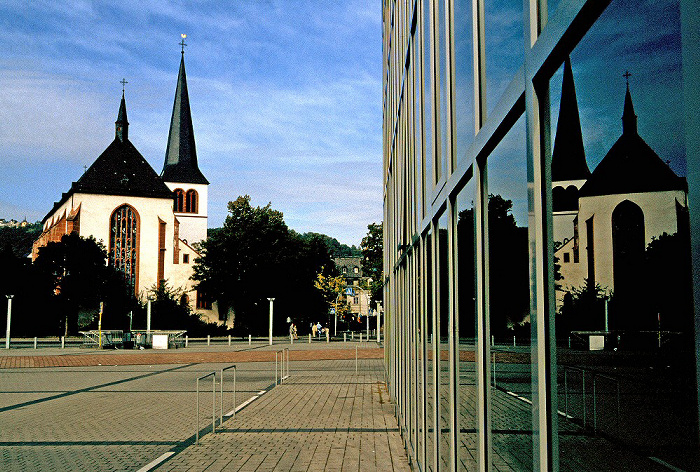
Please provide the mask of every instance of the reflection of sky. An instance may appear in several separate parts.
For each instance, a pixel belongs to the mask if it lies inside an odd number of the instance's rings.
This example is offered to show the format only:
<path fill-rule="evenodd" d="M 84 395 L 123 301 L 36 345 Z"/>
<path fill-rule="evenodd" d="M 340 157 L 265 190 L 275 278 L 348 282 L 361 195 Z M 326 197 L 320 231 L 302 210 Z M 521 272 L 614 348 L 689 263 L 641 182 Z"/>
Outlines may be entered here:
<path fill-rule="evenodd" d="M 664 161 L 668 160 L 673 170 L 680 175 L 685 175 L 685 158 L 682 113 L 680 30 L 680 17 L 678 1 L 656 1 L 614 0 L 598 21 L 573 52 L 571 56 L 586 154 L 589 165 L 592 171 L 622 133 L 621 119 L 625 90 L 625 80 L 622 75 L 627 70 L 631 71 L 630 87 L 638 121 L 639 133 Z M 515 51 L 522 51 L 522 24 L 514 22 L 512 11 L 523 4 L 492 0 L 486 4 L 487 48 L 487 60 L 495 61 L 495 67 L 487 61 L 487 87 L 504 87 L 522 62 L 520 58 L 513 62 Z M 527 203 L 525 197 L 525 137 L 524 118 L 520 121 L 496 150 L 489 168 L 489 193 L 499 193 L 514 202 L 514 214 L 519 225 L 526 224 Z M 508 13 L 497 24 L 511 24 L 518 34 L 493 33 L 489 42 L 489 4 L 506 3 L 505 9 Z M 552 112 L 552 146 L 554 141 L 561 92 L 562 68 L 553 75 L 550 85 Z M 550 15 L 556 15 L 556 2 L 549 1 Z M 508 76 L 495 74 L 493 70 L 508 71 Z M 494 94 L 490 91 L 486 94 L 490 98 Z M 505 60 L 498 51 L 504 51 Z M 493 47 L 489 56 L 489 44 Z"/>

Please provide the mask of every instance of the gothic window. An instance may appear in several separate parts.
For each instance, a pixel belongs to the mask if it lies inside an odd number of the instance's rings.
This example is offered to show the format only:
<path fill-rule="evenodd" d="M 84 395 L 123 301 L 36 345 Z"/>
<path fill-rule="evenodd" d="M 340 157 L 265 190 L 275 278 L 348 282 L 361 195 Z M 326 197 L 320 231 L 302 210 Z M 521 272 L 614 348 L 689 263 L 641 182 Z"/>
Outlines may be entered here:
<path fill-rule="evenodd" d="M 123 273 L 128 285 L 133 289 L 137 289 L 138 256 L 139 219 L 137 211 L 128 205 L 122 205 L 113 212 L 110 221 L 109 263 L 118 270 Z"/>
<path fill-rule="evenodd" d="M 613 281 L 617 304 L 631 310 L 638 308 L 636 302 L 640 301 L 639 292 L 642 283 L 642 279 L 645 245 L 644 215 L 642 210 L 638 205 L 626 199 L 616 207 L 612 214 L 613 271 Z"/>
<path fill-rule="evenodd" d="M 191 189 L 187 191 L 186 196 L 186 205 L 185 212 L 192 213 L 197 213 L 197 192 Z"/>
<path fill-rule="evenodd" d="M 174 211 L 177 212 L 183 212 L 184 210 L 184 191 L 181 189 L 176 189 L 174 192 L 174 196 L 175 200 L 174 205 L 175 206 Z"/>

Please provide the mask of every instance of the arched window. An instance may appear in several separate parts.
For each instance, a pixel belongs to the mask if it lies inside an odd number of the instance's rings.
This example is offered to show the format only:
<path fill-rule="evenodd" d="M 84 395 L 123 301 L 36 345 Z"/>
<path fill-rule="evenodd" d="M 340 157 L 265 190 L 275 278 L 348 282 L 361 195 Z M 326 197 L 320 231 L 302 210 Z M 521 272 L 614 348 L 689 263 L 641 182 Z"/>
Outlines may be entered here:
<path fill-rule="evenodd" d="M 184 191 L 181 189 L 178 189 L 174 190 L 174 211 L 177 212 L 183 212 L 184 210 Z"/>
<path fill-rule="evenodd" d="M 613 271 L 613 279 L 616 304 L 620 305 L 621 311 L 637 313 L 638 305 L 641 298 L 639 294 L 642 287 L 644 254 L 645 250 L 645 238 L 644 217 L 642 209 L 638 205 L 626 199 L 616 207 L 612 214 Z M 624 325 L 617 328 L 632 327 L 627 323 L 621 320 Z M 640 329 L 636 322 L 636 329 Z"/>
<path fill-rule="evenodd" d="M 139 217 L 137 212 L 130 205 L 122 205 L 115 210 L 112 214 L 110 220 L 109 263 L 118 270 L 123 272 L 128 285 L 135 290 L 137 289 L 138 275 L 138 255 Z"/>
<path fill-rule="evenodd" d="M 186 205 L 185 212 L 192 213 L 197 213 L 197 192 L 192 189 L 187 191 L 186 196 Z"/>

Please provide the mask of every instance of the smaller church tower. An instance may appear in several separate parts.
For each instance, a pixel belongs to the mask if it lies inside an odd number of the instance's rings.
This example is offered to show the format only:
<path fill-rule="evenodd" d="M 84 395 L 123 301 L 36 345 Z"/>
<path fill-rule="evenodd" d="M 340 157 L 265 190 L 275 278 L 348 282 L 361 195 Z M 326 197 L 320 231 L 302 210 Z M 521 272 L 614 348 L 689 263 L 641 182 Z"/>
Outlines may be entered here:
<path fill-rule="evenodd" d="M 198 167 L 195 142 L 188 94 L 184 58 L 184 34 L 181 45 L 182 52 L 164 165 L 161 176 L 165 183 L 174 193 L 174 210 L 179 226 L 179 238 L 190 244 L 206 239 L 207 233 L 207 210 L 208 188 L 209 183 Z"/>

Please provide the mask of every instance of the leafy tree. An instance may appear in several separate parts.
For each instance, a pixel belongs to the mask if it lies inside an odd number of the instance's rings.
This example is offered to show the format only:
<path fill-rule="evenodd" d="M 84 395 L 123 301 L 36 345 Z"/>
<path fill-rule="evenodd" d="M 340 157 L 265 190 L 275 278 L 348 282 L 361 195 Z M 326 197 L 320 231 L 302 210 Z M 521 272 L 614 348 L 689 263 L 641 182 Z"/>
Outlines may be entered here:
<path fill-rule="evenodd" d="M 370 287 L 372 302 L 375 307 L 377 302 L 383 299 L 383 286 L 384 282 L 383 267 L 383 227 L 382 223 L 372 223 L 368 225 L 368 234 L 362 239 L 361 248 L 363 259 L 363 272 L 365 276 L 371 277 L 372 281 Z"/>
<path fill-rule="evenodd" d="M 321 240 L 326 246 L 330 255 L 337 257 L 346 257 L 344 256 L 355 257 L 361 255 L 360 249 L 353 245 L 351 246 L 341 243 L 335 238 L 323 234 L 310 232 L 299 235 L 303 240 L 308 240 L 316 238 Z M 296 233 L 292 230 L 289 230 L 294 234 Z"/>
<path fill-rule="evenodd" d="M 104 301 L 103 325 L 115 329 L 122 329 L 129 326 L 126 314 L 135 302 L 122 274 L 106 264 L 107 254 L 102 244 L 93 238 L 83 238 L 74 233 L 62 237 L 61 242 L 51 242 L 39 249 L 39 253 L 33 265 L 35 285 L 41 296 L 52 298 L 53 306 L 47 320 L 52 325 L 61 328 L 62 333 L 76 333 L 79 327 L 78 316 L 81 311 L 96 314 L 99 308 L 99 303 Z M 96 324 L 96 320 L 89 320 L 85 327 Z"/>
<path fill-rule="evenodd" d="M 41 232 L 42 227 L 40 223 L 35 223 L 22 227 L 0 227 L 0 248 L 4 249 L 9 248 L 16 257 L 25 257 L 31 253 L 33 243 L 37 238 Z"/>
<path fill-rule="evenodd" d="M 286 317 L 290 318 L 302 326 L 307 319 L 318 316 L 325 311 L 323 299 L 314 287 L 314 280 L 321 267 L 333 267 L 325 243 L 318 237 L 303 239 L 289 230 L 280 211 L 272 209 L 270 204 L 263 207 L 253 207 L 250 203 L 250 196 L 239 197 L 228 204 L 228 214 L 222 228 L 201 244 L 202 256 L 195 261 L 193 279 L 198 281 L 197 288 L 205 291 L 218 302 L 219 310 L 234 312 L 234 329 L 243 334 L 261 334 L 267 332 L 269 298 L 275 298 L 274 307 L 275 332 L 286 332 Z"/>
<path fill-rule="evenodd" d="M 221 335 L 226 334 L 227 328 L 216 324 L 203 321 L 199 315 L 193 313 L 189 305 L 187 295 L 183 289 L 170 286 L 165 280 L 160 283 L 152 286 L 148 291 L 148 297 L 151 301 L 151 328 L 165 330 L 186 330 L 189 336 L 204 336 L 208 334 Z M 143 301 L 134 325 L 142 329 L 146 328 L 146 307 L 147 301 Z"/>
<path fill-rule="evenodd" d="M 336 316 L 343 319 L 348 310 L 348 306 L 344 294 L 346 286 L 345 278 L 342 276 L 332 276 L 324 275 L 322 270 L 318 274 L 313 286 L 321 293 L 330 313 L 330 309 L 336 309 Z"/>
<path fill-rule="evenodd" d="M 570 289 L 565 295 L 561 309 L 557 317 L 556 325 L 557 337 L 565 339 L 571 331 L 603 330 L 605 326 L 604 317 L 605 303 L 605 299 L 608 295 L 608 290 L 599 284 L 592 284 L 588 279 L 584 279 L 584 284 L 580 287 Z M 611 324 L 609 319 L 609 328 L 612 328 Z"/>

